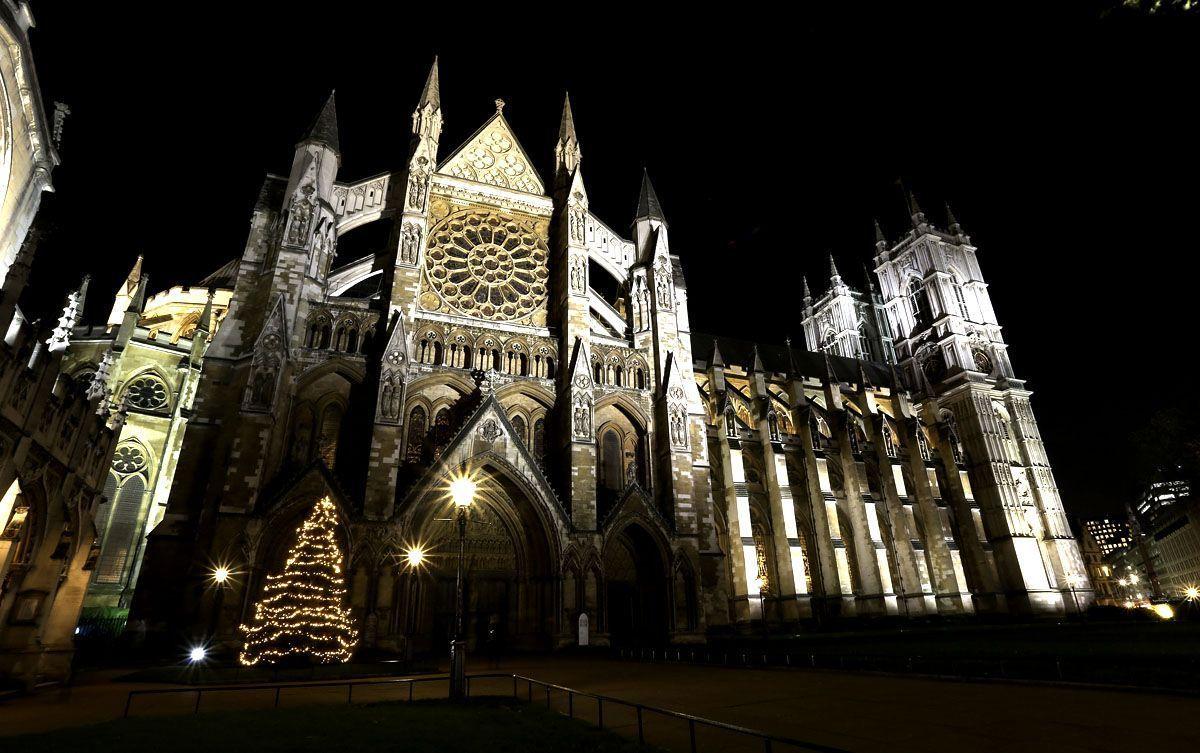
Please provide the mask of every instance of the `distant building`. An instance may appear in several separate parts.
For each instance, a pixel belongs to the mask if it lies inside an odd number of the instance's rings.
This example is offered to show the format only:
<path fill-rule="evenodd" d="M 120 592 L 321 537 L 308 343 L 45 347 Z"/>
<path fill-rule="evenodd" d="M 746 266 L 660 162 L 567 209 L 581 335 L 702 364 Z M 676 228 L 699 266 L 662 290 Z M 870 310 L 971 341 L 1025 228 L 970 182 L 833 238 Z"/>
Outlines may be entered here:
<path fill-rule="evenodd" d="M 1112 565 L 1105 561 L 1105 556 L 1120 548 L 1112 545 L 1112 532 L 1107 528 L 1117 525 L 1112 521 L 1106 519 L 1095 521 L 1081 521 L 1080 546 L 1086 569 L 1095 591 L 1095 604 L 1109 606 L 1119 605 L 1123 599 L 1117 589 L 1116 578 L 1113 574 Z M 1124 543 L 1128 544 L 1128 529 L 1122 524 L 1118 524 L 1124 527 Z"/>
<path fill-rule="evenodd" d="M 1119 601 L 1138 603 L 1161 599 L 1177 599 L 1189 588 L 1200 585 L 1200 500 L 1190 495 L 1191 481 L 1177 480 L 1153 482 L 1139 501 L 1136 513 L 1131 514 L 1129 529 L 1131 542 L 1128 546 L 1114 550 L 1104 556 L 1103 564 L 1109 567 L 1116 584 Z"/>
<path fill-rule="evenodd" d="M 1136 507 L 1137 513 L 1142 520 L 1151 523 L 1161 515 L 1172 512 L 1180 504 L 1190 499 L 1191 495 L 1191 484 L 1190 480 L 1179 478 L 1163 478 L 1151 483 L 1140 499 Z"/>
<path fill-rule="evenodd" d="M 1127 522 L 1110 518 L 1082 521 L 1082 526 L 1088 535 L 1092 538 L 1102 555 L 1108 555 L 1115 551 L 1128 547 L 1132 540 Z"/>

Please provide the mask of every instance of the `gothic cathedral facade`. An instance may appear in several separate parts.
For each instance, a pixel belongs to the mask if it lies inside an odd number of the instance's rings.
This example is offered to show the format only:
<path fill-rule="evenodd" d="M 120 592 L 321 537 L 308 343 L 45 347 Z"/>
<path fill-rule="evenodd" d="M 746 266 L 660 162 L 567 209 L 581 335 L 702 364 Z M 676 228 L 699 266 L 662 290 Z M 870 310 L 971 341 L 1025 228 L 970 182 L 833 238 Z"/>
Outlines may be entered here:
<path fill-rule="evenodd" d="M 805 283 L 803 323 L 810 350 L 701 335 L 691 330 L 687 286 L 658 198 L 645 176 L 627 238 L 592 213 L 570 101 L 565 102 L 549 182 L 538 173 L 497 104 L 495 113 L 456 151 L 440 149 L 443 120 L 436 61 L 412 117 L 406 166 L 357 181 L 342 178 L 335 101 L 332 95 L 295 151 L 289 175 L 269 175 L 260 190 L 243 255 L 225 268 L 228 311 L 207 344 L 179 354 L 181 370 L 203 359 L 183 438 L 159 522 L 150 533 L 132 606 L 134 623 L 157 636 L 208 635 L 229 645 L 269 572 L 277 571 L 295 525 L 317 498 L 329 495 L 338 505 L 351 601 L 365 650 L 408 653 L 442 648 L 454 611 L 454 552 L 447 479 L 470 472 L 480 483 L 466 538 L 468 639 L 497 636 L 510 647 L 549 648 L 588 639 L 591 644 L 697 642 L 716 631 L 834 616 L 1064 612 L 1084 567 L 1067 525 L 1023 383 L 1013 374 L 971 241 L 955 223 L 937 230 L 913 204 L 913 228 L 895 244 L 879 236 L 869 291 L 853 291 L 832 268 L 829 293 L 814 301 Z M 378 253 L 334 264 L 340 235 L 371 222 L 391 223 L 389 242 Z M 415 546 L 430 554 L 425 568 L 411 568 L 404 554 Z M 217 589 L 209 576 L 219 566 L 238 575 Z"/>

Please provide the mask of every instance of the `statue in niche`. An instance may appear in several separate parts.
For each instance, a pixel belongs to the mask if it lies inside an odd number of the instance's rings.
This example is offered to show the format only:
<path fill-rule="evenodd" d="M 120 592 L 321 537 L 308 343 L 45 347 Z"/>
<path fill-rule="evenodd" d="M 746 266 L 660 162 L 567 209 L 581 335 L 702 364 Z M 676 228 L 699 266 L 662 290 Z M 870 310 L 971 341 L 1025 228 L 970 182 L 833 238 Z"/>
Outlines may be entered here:
<path fill-rule="evenodd" d="M 303 245 L 306 241 L 313 210 L 313 205 L 310 197 L 313 190 L 312 186 L 304 186 L 301 190 L 302 195 L 294 196 L 289 208 L 290 222 L 286 237 L 286 242 L 292 245 Z"/>
<path fill-rule="evenodd" d="M 591 425 L 590 406 L 584 402 L 578 402 L 575 407 L 573 415 L 574 421 L 574 432 L 576 436 L 583 437 L 589 437 L 591 433 Z"/>
<path fill-rule="evenodd" d="M 407 194 L 409 208 L 418 211 L 423 211 L 425 199 L 425 187 L 428 175 L 424 169 L 419 168 L 410 175 Z"/>
<path fill-rule="evenodd" d="M 420 232 L 417 226 L 412 223 L 406 223 L 403 227 L 402 231 L 401 246 L 401 262 L 408 264 L 415 264 L 417 259 Z"/>

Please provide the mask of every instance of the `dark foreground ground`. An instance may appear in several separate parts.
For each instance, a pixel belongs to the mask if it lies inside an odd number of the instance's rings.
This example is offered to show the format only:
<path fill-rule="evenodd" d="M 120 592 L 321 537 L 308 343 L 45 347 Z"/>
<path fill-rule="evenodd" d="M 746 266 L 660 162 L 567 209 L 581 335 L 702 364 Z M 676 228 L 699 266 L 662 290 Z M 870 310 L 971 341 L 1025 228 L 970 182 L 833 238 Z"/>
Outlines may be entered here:
<path fill-rule="evenodd" d="M 1200 750 L 1200 697 L 1002 682 L 965 682 L 902 676 L 795 669 L 744 669 L 552 656 L 503 661 L 501 669 L 580 689 L 854 751 L 1052 751 L 1056 752 Z M 129 689 L 162 688 L 163 684 L 113 682 L 113 673 L 85 677 L 67 693 L 47 693 L 0 703 L 0 736 L 50 730 L 116 719 L 121 715 Z M 272 691 L 204 695 L 202 711 L 248 711 L 251 719 L 273 720 Z M 346 688 L 307 689 L 300 685 L 286 690 L 280 703 L 285 709 L 327 703 L 331 719 L 356 719 L 346 705 Z M 678 721 L 646 717 L 647 743 L 678 751 L 688 751 L 687 728 Z M 143 697 L 136 701 L 132 713 L 139 718 L 191 712 L 195 694 Z M 162 719 L 161 749 L 177 747 L 177 741 L 195 739 L 180 717 Z M 636 736 L 636 717 L 605 707 L 605 726 L 628 739 Z M 700 751 L 762 750 L 717 735 L 701 734 Z M 397 700 L 399 689 L 361 687 L 354 692 L 355 702 Z M 476 693 L 512 693 L 511 679 L 475 684 Z M 596 706 L 577 700 L 575 715 L 595 721 Z M 451 735 L 470 734 L 475 719 L 463 719 L 451 725 Z M 418 700 L 446 693 L 431 683 L 416 691 Z M 473 672 L 497 671 L 482 661 L 469 668 Z M 499 750 L 489 739 L 470 751 Z M 505 750 L 543 750 L 527 739 L 524 746 Z M 555 697 L 554 708 L 566 712 L 566 698 Z M 41 747 L 11 746 L 15 750 L 46 750 Z M 213 745 L 205 750 L 224 750 L 229 746 Z"/>
<path fill-rule="evenodd" d="M 498 753 L 578 751 L 582 753 L 631 753 L 653 750 L 612 732 L 604 732 L 544 708 L 510 700 L 488 699 L 460 707 L 441 701 L 392 702 L 350 706 L 310 706 L 268 711 L 217 711 L 188 716 L 160 716 L 138 717 L 6 739 L 12 750 L 41 751 L 92 751 L 96 753 L 196 753 L 216 751 L 223 753 L 325 753 L 342 750 L 402 750 L 409 753 Z"/>

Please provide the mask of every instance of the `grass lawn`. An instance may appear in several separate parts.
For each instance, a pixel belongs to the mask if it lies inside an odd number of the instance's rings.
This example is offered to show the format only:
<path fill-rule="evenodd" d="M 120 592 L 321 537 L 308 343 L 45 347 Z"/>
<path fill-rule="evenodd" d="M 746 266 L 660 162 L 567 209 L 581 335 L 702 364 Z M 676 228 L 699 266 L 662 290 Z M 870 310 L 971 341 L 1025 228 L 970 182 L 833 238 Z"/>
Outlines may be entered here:
<path fill-rule="evenodd" d="M 298 753 L 346 750 L 401 750 L 405 753 L 440 752 L 487 753 L 573 751 L 584 753 L 637 753 L 657 750 L 539 707 L 507 699 L 481 699 L 460 706 L 441 701 L 315 706 L 276 710 L 201 713 L 193 716 L 137 717 L 42 734 L 5 738 L 4 749 L 52 752 L 85 750 L 91 753 L 163 753 L 213 752 Z"/>

